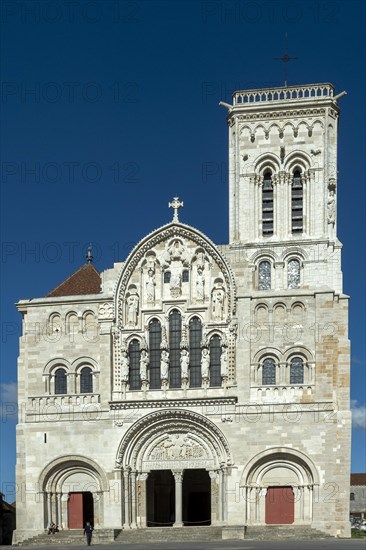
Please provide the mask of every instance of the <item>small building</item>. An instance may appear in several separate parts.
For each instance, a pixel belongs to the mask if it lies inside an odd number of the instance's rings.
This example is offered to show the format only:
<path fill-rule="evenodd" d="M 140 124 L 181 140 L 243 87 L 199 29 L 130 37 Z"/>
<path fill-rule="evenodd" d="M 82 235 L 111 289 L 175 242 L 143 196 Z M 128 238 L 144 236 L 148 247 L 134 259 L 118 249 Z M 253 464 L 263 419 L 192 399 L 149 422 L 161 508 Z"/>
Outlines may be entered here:
<path fill-rule="evenodd" d="M 0 492 L 0 545 L 12 545 L 12 540 L 13 532 L 16 528 L 16 524 L 15 503 L 11 504 L 8 503 L 3 499 L 4 495 Z"/>
<path fill-rule="evenodd" d="M 366 473 L 351 473 L 350 500 L 350 513 L 351 517 L 355 518 L 359 518 L 363 520 L 366 518 Z"/>

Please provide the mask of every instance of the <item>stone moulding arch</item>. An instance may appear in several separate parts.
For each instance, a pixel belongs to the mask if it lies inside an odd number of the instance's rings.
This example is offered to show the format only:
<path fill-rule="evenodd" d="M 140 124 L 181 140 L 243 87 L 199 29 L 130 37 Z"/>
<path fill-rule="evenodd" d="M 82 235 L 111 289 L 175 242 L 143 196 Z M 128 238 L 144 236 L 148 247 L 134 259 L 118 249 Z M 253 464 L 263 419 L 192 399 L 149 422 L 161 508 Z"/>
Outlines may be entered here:
<path fill-rule="evenodd" d="M 240 482 L 240 486 L 258 486 L 264 474 L 270 465 L 274 468 L 280 466 L 284 466 L 288 467 L 292 464 L 292 469 L 295 467 L 297 471 L 302 473 L 304 484 L 311 485 L 319 485 L 320 481 L 317 469 L 311 458 L 301 451 L 287 447 L 272 447 L 255 455 L 244 467 Z"/>
<path fill-rule="evenodd" d="M 215 424 L 199 413 L 178 409 L 171 409 L 149 413 L 136 422 L 125 434 L 118 448 L 116 458 L 116 468 L 125 470 L 142 471 L 144 455 L 152 442 L 157 440 L 163 434 L 175 434 L 179 433 L 190 434 L 195 439 L 201 442 L 202 446 L 210 450 L 214 464 L 215 469 L 233 465 L 229 445 L 223 433 Z"/>
<path fill-rule="evenodd" d="M 218 265 L 224 277 L 227 289 L 228 301 L 228 310 L 230 316 L 235 315 L 236 309 L 236 286 L 233 272 L 229 264 L 217 247 L 211 240 L 198 230 L 188 225 L 179 223 L 171 222 L 149 234 L 135 246 L 127 258 L 117 282 L 114 293 L 115 297 L 115 308 L 119 324 L 123 318 L 123 310 L 124 298 L 130 278 L 140 262 L 151 249 L 162 241 L 167 241 L 173 238 L 191 239 L 196 245 L 204 249 L 207 255 L 213 259 Z"/>
<path fill-rule="evenodd" d="M 63 478 L 65 473 L 79 472 L 81 471 L 87 473 L 97 481 L 99 485 L 99 490 L 105 492 L 109 491 L 109 483 L 106 475 L 103 469 L 94 461 L 81 455 L 65 455 L 50 462 L 42 471 L 39 477 L 39 485 L 41 492 L 47 491 L 50 487 L 58 483 L 59 480 Z"/>

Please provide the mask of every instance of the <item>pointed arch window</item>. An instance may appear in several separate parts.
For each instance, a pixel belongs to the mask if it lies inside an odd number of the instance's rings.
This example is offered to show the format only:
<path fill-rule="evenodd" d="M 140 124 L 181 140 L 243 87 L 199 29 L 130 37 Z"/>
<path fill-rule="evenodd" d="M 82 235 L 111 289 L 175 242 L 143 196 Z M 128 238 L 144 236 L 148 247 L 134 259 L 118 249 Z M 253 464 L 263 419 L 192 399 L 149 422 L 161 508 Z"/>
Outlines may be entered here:
<path fill-rule="evenodd" d="M 304 363 L 302 358 L 300 357 L 296 357 L 291 360 L 290 367 L 290 384 L 303 384 L 304 380 Z"/>
<path fill-rule="evenodd" d="M 140 345 L 137 339 L 133 339 L 130 343 L 128 348 L 129 358 L 129 390 L 137 390 L 141 389 L 140 368 Z"/>
<path fill-rule="evenodd" d="M 150 361 L 150 365 L 149 369 L 150 375 L 150 389 L 161 389 L 161 369 L 160 365 L 161 361 L 161 351 L 160 347 L 162 338 L 161 324 L 157 319 L 153 319 L 149 325 L 149 339 Z"/>
<path fill-rule="evenodd" d="M 270 358 L 266 358 L 263 362 L 262 371 L 262 384 L 265 385 L 275 385 L 276 383 L 276 367 L 274 359 Z"/>
<path fill-rule="evenodd" d="M 202 331 L 202 324 L 199 318 L 195 317 L 190 320 L 189 326 L 189 343 L 190 361 L 189 365 L 190 373 L 190 387 L 200 387 L 202 384 L 201 357 L 202 353 L 201 349 Z"/>
<path fill-rule="evenodd" d="M 274 219 L 273 185 L 272 176 L 271 171 L 266 171 L 264 175 L 263 181 L 262 192 L 262 232 L 263 236 L 269 236 L 273 235 Z"/>
<path fill-rule="evenodd" d="M 80 374 L 80 393 L 93 393 L 93 379 L 92 370 L 90 367 L 86 366 L 81 369 Z"/>
<path fill-rule="evenodd" d="M 214 335 L 210 340 L 210 387 L 216 387 L 221 386 L 222 379 L 221 378 L 221 343 L 219 335 Z"/>
<path fill-rule="evenodd" d="M 169 317 L 169 388 L 181 388 L 181 376 L 180 353 L 180 347 L 182 332 L 182 323 L 180 311 L 174 310 Z"/>
<path fill-rule="evenodd" d="M 55 373 L 55 394 L 58 395 L 63 394 L 67 394 L 67 379 L 66 370 L 63 368 L 58 368 Z"/>
<path fill-rule="evenodd" d="M 299 260 L 295 259 L 291 259 L 288 263 L 287 275 L 288 281 L 288 285 L 287 285 L 289 289 L 294 288 L 299 288 L 300 286 L 300 264 Z"/>
<path fill-rule="evenodd" d="M 292 233 L 294 234 L 303 232 L 303 187 L 301 175 L 301 170 L 295 170 L 293 174 L 291 196 L 291 206 L 292 210 L 291 214 L 292 218 Z"/>
<path fill-rule="evenodd" d="M 264 260 L 259 263 L 258 270 L 258 289 L 261 290 L 270 290 L 271 288 L 271 265 L 269 261 L 268 260 Z"/>

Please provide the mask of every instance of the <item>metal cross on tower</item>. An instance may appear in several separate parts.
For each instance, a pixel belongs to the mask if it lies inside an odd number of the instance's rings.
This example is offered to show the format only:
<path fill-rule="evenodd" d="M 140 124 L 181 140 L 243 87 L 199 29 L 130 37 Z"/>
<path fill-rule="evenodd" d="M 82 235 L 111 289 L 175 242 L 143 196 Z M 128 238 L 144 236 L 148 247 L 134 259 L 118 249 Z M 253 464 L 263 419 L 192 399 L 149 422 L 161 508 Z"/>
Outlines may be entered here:
<path fill-rule="evenodd" d="M 284 62 L 284 85 L 287 86 L 288 69 L 288 65 L 289 61 L 298 59 L 298 57 L 293 57 L 289 56 L 288 51 L 288 46 L 287 39 L 288 37 L 286 32 L 285 37 L 285 54 L 281 57 L 275 57 L 272 59 L 276 60 L 280 60 Z"/>
<path fill-rule="evenodd" d="M 174 197 L 172 202 L 171 202 L 168 204 L 169 208 L 173 208 L 174 210 L 173 218 L 173 222 L 177 222 L 179 221 L 178 216 L 178 212 L 179 208 L 183 207 L 184 205 L 183 201 L 181 201 L 180 202 L 179 197 Z"/>

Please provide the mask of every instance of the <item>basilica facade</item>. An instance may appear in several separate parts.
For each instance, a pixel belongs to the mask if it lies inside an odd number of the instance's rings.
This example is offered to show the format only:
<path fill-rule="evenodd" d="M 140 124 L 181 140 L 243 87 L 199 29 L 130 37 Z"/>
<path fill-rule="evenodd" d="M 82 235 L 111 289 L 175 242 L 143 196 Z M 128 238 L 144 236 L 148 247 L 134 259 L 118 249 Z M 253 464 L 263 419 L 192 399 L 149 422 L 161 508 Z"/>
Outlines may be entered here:
<path fill-rule="evenodd" d="M 24 320 L 19 359 L 19 402 L 23 408 L 17 429 L 17 542 L 42 532 L 51 520 L 64 529 L 79 529 L 91 520 L 96 530 L 132 530 L 159 527 L 221 526 L 224 537 L 243 536 L 246 528 L 271 525 L 302 525 L 335 536 L 349 536 L 350 427 L 349 384 L 348 297 L 342 293 L 341 244 L 337 238 L 337 135 L 339 108 L 332 84 L 311 85 L 234 92 L 232 104 L 226 104 L 229 136 L 229 244 L 217 246 L 201 231 L 178 220 L 183 204 L 177 196 L 170 202 L 172 221 L 143 237 L 125 260 L 99 274 L 89 253 L 87 263 L 42 299 L 20 300 L 17 306 Z"/>

